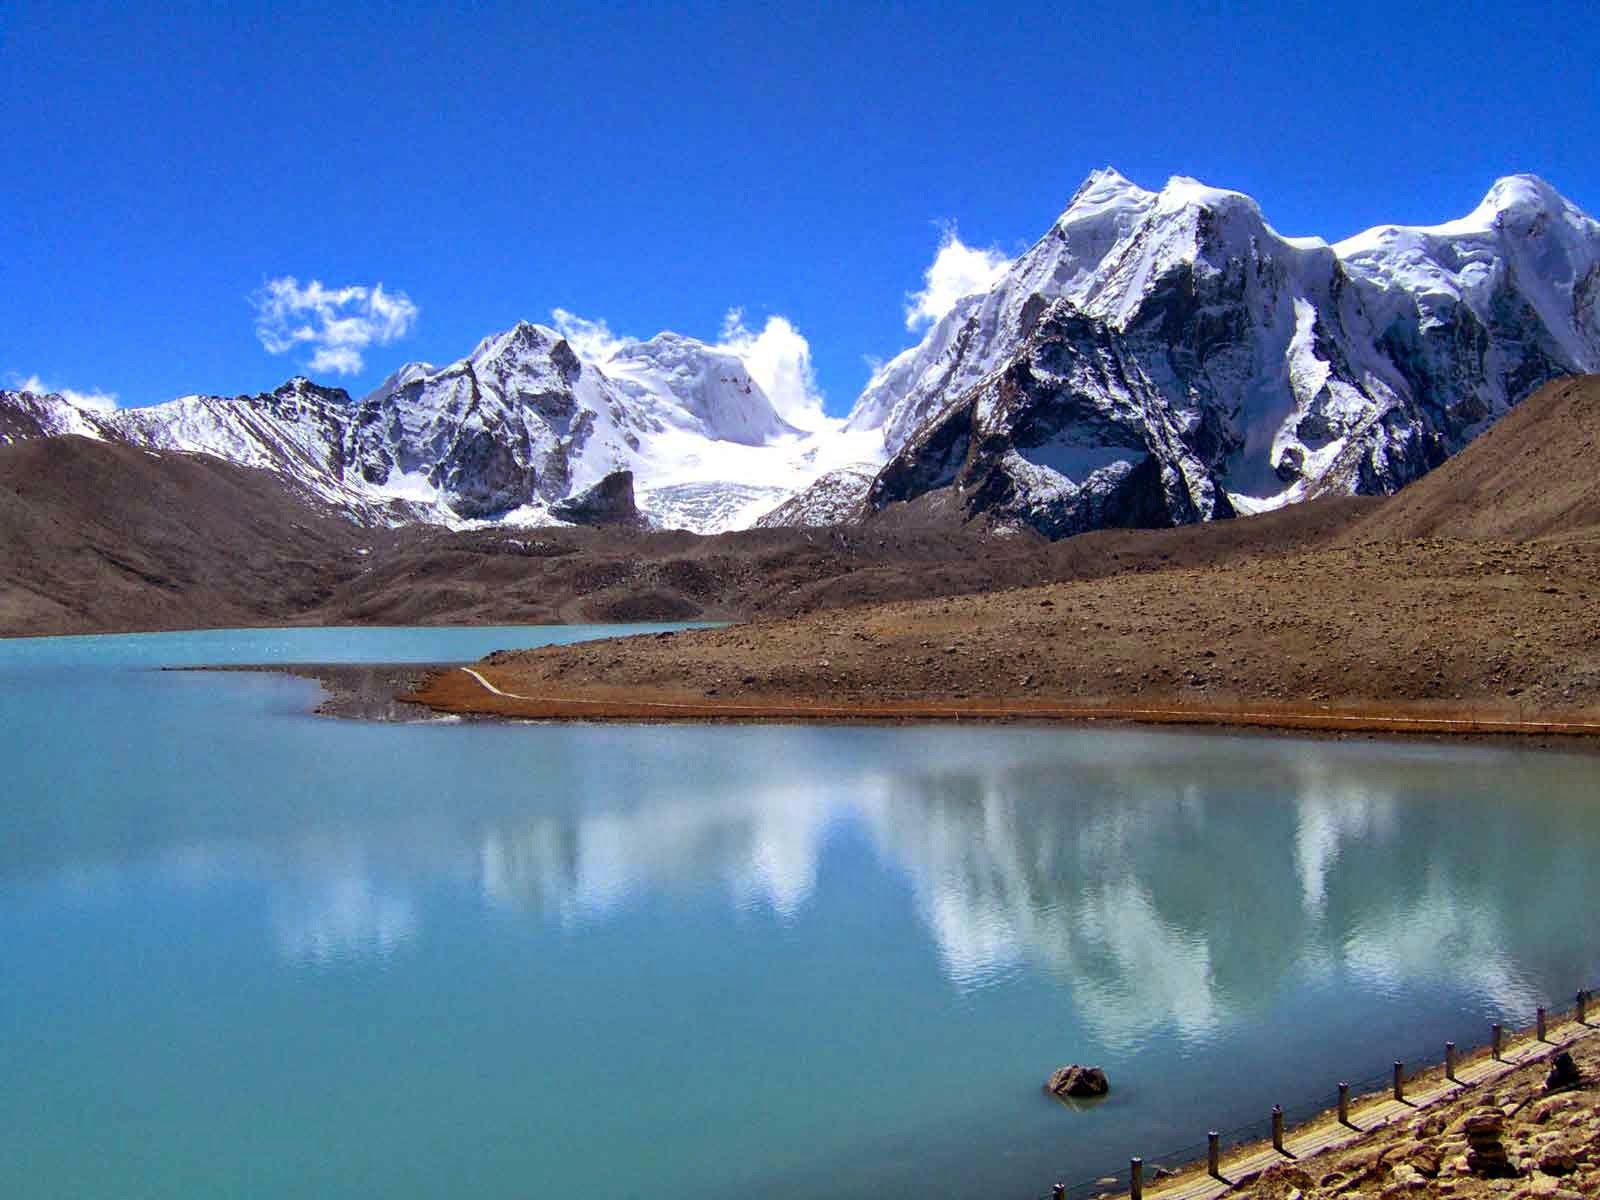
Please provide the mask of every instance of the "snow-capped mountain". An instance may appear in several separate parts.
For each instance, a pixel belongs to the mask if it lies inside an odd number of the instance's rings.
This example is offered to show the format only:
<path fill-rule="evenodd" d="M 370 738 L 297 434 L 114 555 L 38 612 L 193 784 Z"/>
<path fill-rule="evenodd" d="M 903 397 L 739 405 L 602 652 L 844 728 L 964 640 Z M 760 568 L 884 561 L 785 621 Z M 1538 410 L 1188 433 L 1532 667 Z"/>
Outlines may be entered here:
<path fill-rule="evenodd" d="M 579 338 L 590 358 L 553 328 L 521 322 L 446 366 L 407 363 L 361 400 L 299 378 L 260 396 L 190 396 L 150 407 L 108 411 L 59 397 L 0 391 L 0 440 L 74 433 L 160 449 L 203 452 L 277 472 L 366 521 L 529 524 L 626 517 L 627 474 L 637 508 L 655 525 L 710 532 L 761 525 L 829 523 L 946 488 L 959 501 L 939 508 L 1058 536 L 1103 525 L 1181 523 L 1270 508 L 1326 492 L 1389 493 L 1436 465 L 1547 379 L 1600 370 L 1600 226 L 1534 176 L 1502 178 L 1467 217 L 1431 228 L 1381 227 L 1336 244 L 1278 235 L 1251 198 L 1177 177 L 1153 193 L 1108 170 L 1092 173 L 1051 228 L 988 289 L 960 298 L 920 341 L 877 371 L 847 418 L 802 431 L 787 422 L 736 354 L 669 332 L 644 341 Z"/>
<path fill-rule="evenodd" d="M 76 404 L 58 393 L 42 394 L 25 391 L 0 389 L 0 445 L 35 438 L 74 435 L 100 440 L 103 436 L 98 418 L 100 411 Z"/>
<path fill-rule="evenodd" d="M 1600 370 L 1600 225 L 1531 175 L 1502 179 L 1468 217 L 1432 228 L 1382 227 L 1337 244 L 1278 235 L 1251 198 L 1179 178 L 1150 193 L 1109 170 L 1092 174 L 1054 226 L 988 291 L 964 298 L 914 347 L 888 363 L 871 381 L 848 422 L 856 430 L 881 426 L 891 460 L 867 491 L 871 508 L 954 485 L 965 512 L 1061 535 L 1105 525 L 1178 523 L 1265 509 L 1326 492 L 1389 493 L 1436 465 L 1536 387 L 1556 376 Z"/>
<path fill-rule="evenodd" d="M 857 517 L 862 499 L 872 484 L 877 472 L 876 467 L 858 466 L 845 466 L 824 473 L 808 486 L 756 520 L 755 526 L 760 528 L 817 527 L 849 523 Z"/>
<path fill-rule="evenodd" d="M 747 525 L 836 463 L 841 447 L 875 453 L 874 439 L 803 432 L 785 422 L 737 357 L 670 332 L 644 342 L 625 342 L 601 364 L 584 361 L 560 333 L 525 322 L 484 340 L 467 356 L 449 365 L 406 364 L 360 401 L 297 377 L 271 393 L 235 397 L 189 396 L 154 406 L 103 413 L 82 408 L 61 397 L 8 392 L 0 403 L 0 437 L 72 433 L 124 441 L 147 448 L 207 453 L 283 475 L 368 521 L 426 521 L 454 525 L 486 521 L 540 525 L 577 519 L 582 513 L 615 511 L 614 488 L 594 490 L 623 471 L 632 473 L 638 507 L 658 525 L 708 532 Z M 605 506 L 573 502 L 593 494 L 611 496 Z"/>

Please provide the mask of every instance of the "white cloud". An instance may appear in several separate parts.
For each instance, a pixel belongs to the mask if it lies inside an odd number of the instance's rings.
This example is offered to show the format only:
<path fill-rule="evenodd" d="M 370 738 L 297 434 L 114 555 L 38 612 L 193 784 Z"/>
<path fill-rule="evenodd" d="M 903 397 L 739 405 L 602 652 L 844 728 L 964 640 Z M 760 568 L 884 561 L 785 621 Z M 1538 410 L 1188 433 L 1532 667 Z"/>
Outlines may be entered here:
<path fill-rule="evenodd" d="M 632 343 L 633 339 L 614 335 L 604 320 L 591 320 L 580 317 L 562 308 L 552 310 L 552 317 L 557 329 L 582 359 L 603 365 L 619 350 Z"/>
<path fill-rule="evenodd" d="M 50 386 L 36 374 L 24 377 L 14 375 L 12 379 L 16 390 L 38 394 L 57 394 L 76 406 L 98 412 L 111 412 L 117 408 L 117 394 L 103 391 L 97 388 L 86 392 L 65 388 Z"/>
<path fill-rule="evenodd" d="M 257 313 L 255 328 L 258 339 L 269 353 L 281 354 L 302 346 L 313 351 L 307 365 L 312 370 L 354 375 L 364 368 L 363 351 L 371 345 L 385 346 L 405 336 L 415 323 L 420 309 L 403 293 L 385 291 L 382 284 L 328 288 L 315 278 L 302 287 L 293 275 L 269 280 L 251 299 Z"/>
<path fill-rule="evenodd" d="M 1010 265 L 1010 259 L 997 249 L 970 247 L 961 242 L 953 223 L 945 228 L 934 260 L 924 273 L 924 289 L 907 295 L 906 328 L 914 332 L 939 320 L 964 296 L 986 290 L 996 282 Z"/>
<path fill-rule="evenodd" d="M 740 357 L 752 377 L 766 393 L 779 415 L 798 428 L 809 430 L 820 428 L 825 422 L 822 395 L 816 386 L 808 341 L 788 319 L 778 315 L 769 316 L 760 333 L 753 333 L 744 325 L 742 308 L 727 311 L 717 349 Z"/>

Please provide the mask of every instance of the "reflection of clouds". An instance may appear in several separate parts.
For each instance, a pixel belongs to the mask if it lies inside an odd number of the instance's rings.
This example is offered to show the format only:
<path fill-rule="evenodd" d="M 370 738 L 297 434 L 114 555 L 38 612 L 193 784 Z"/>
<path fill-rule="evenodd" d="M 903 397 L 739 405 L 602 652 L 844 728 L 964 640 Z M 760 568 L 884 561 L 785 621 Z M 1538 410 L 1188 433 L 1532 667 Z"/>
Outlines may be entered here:
<path fill-rule="evenodd" d="M 1301 774 L 1301 787 L 1295 801 L 1298 818 L 1294 846 L 1295 861 L 1301 884 L 1303 904 L 1308 915 L 1320 915 L 1326 903 L 1326 876 L 1344 844 L 1366 838 L 1388 839 L 1396 822 L 1393 796 L 1371 794 L 1359 781 L 1343 782 L 1316 769 L 1314 764 Z"/>
<path fill-rule="evenodd" d="M 528 908 L 557 913 L 565 920 L 592 919 L 614 910 L 630 896 L 649 889 L 690 890 L 720 879 L 741 908 L 765 904 L 784 917 L 795 917 L 814 891 L 821 843 L 835 803 L 822 790 L 787 787 L 765 791 L 729 792 L 696 802 L 678 799 L 662 800 L 635 808 L 547 818 L 485 832 L 479 852 L 480 884 L 484 899 L 501 908 Z"/>
<path fill-rule="evenodd" d="M 1161 917 L 1147 893 L 1134 881 L 1108 885 L 1082 898 L 1078 921 L 1079 932 L 1092 949 L 1096 965 L 1090 987 L 1075 989 L 1076 1002 L 1086 1021 L 1109 1046 L 1124 1049 L 1170 1023 L 1185 1039 L 1200 1040 L 1213 1033 L 1226 1015 L 1213 986 L 1210 948 L 1204 934 L 1182 930 Z"/>
<path fill-rule="evenodd" d="M 274 903 L 273 924 L 281 952 L 289 959 L 324 966 L 385 957 L 414 936 L 418 926 L 417 914 L 410 898 L 384 895 L 362 878 L 334 878 L 320 888 L 297 895 L 280 896 Z"/>
<path fill-rule="evenodd" d="M 275 866 L 281 881 L 272 900 L 272 924 L 281 953 L 290 960 L 323 966 L 354 963 L 387 956 L 416 935 L 419 920 L 414 901 L 403 892 L 388 892 L 374 881 L 363 840 L 352 834 L 316 834 L 303 838 Z"/>
<path fill-rule="evenodd" d="M 971 990 L 1005 978 L 1009 967 L 1025 960 L 1027 947 L 1016 926 L 1014 916 L 997 897 L 965 897 L 956 888 L 942 887 L 924 900 L 925 915 L 930 925 L 945 971 L 959 990 Z"/>
<path fill-rule="evenodd" d="M 1351 930 L 1343 942 L 1343 958 L 1353 972 L 1371 985 L 1388 992 L 1398 992 L 1424 979 L 1469 987 L 1505 1011 L 1529 1012 L 1539 1002 L 1535 990 L 1519 977 L 1507 948 L 1515 944 L 1493 906 L 1465 899 L 1438 870 L 1427 870 L 1424 890 L 1403 907 L 1378 910 Z"/>
<path fill-rule="evenodd" d="M 1406 772 L 1366 764 L 1346 753 L 1299 746 L 1279 757 L 1263 744 L 1261 764 L 1225 758 L 1184 775 L 1183 763 L 1097 762 L 1073 764 L 1071 792 L 1025 768 L 948 770 L 899 778 L 862 806 L 883 852 L 907 869 L 949 979 L 963 991 L 1009 977 L 1026 961 L 1066 981 L 1085 1023 L 1109 1046 L 1123 1048 L 1167 1028 L 1186 1040 L 1205 1040 L 1231 1019 L 1301 978 L 1348 971 L 1372 987 L 1397 990 L 1435 982 L 1469 986 L 1507 1010 L 1534 1003 L 1505 948 L 1517 944 L 1488 875 L 1477 870 L 1480 840 L 1440 841 L 1429 832 L 1422 803 L 1410 863 L 1400 802 Z M 1429 871 L 1421 895 L 1405 879 L 1420 867 Z M 1328 921 L 1331 892 L 1339 898 L 1335 919 Z"/>
<path fill-rule="evenodd" d="M 267 884 L 269 930 L 280 952 L 298 963 L 343 964 L 386 957 L 421 934 L 427 885 L 474 894 L 493 909 L 573 924 L 606 919 L 657 894 L 721 892 L 738 911 L 765 908 L 787 921 L 801 919 L 816 889 L 823 845 L 835 820 L 855 815 L 888 869 L 905 876 L 946 978 L 961 992 L 1003 985 L 1029 968 L 1049 973 L 1071 989 L 1074 1007 L 1105 1044 L 1121 1048 L 1165 1030 L 1198 1041 L 1302 980 L 1348 975 L 1367 988 L 1398 991 L 1415 986 L 1470 986 L 1510 1011 L 1532 1002 L 1516 968 L 1535 926 L 1530 904 L 1550 882 L 1582 877 L 1574 864 L 1535 882 L 1515 865 L 1541 845 L 1573 848 L 1558 829 L 1523 842 L 1483 827 L 1443 808 L 1462 799 L 1434 760 L 1337 747 L 1234 739 L 1021 737 L 1010 730 L 930 737 L 833 731 L 774 761 L 770 741 L 753 736 L 709 771 L 670 738 L 646 755 L 573 755 L 574 768 L 540 793 L 505 787 L 472 804 L 406 807 L 407 818 L 308 831 L 290 826 L 263 837 L 172 844 L 157 866 L 165 880 L 200 889 L 247 878 Z M 126 885 L 116 875 L 66 865 L 59 878 L 88 894 Z M 1497 785 L 1529 792 L 1538 779 Z"/>
<path fill-rule="evenodd" d="M 479 886 L 485 899 L 498 907 L 514 908 L 530 903 L 539 909 L 560 910 L 565 907 L 564 893 L 570 888 L 569 881 L 573 873 L 561 823 L 553 818 L 529 823 L 513 831 L 491 831 L 483 836 L 479 852 Z"/>
<path fill-rule="evenodd" d="M 822 839 L 832 814 L 828 805 L 807 804 L 804 793 L 793 793 L 779 798 L 764 796 L 758 800 L 765 814 L 755 832 L 748 857 L 729 874 L 732 892 L 742 908 L 766 903 L 783 918 L 794 919 L 815 890 Z"/>
<path fill-rule="evenodd" d="M 1143 802 L 1122 796 L 1102 808 L 1047 800 L 1025 779 L 969 772 L 932 779 L 905 779 L 868 806 L 868 821 L 884 848 L 909 870 L 947 975 L 963 991 L 1006 980 L 1020 962 L 1032 962 L 1069 983 L 1086 1022 L 1107 1045 L 1121 1048 L 1171 1023 L 1185 1036 L 1203 1037 L 1215 1029 L 1224 1015 L 1211 978 L 1210 952 L 1205 936 L 1163 916 L 1132 862 L 1163 822 L 1188 827 L 1203 818 L 1203 798 L 1191 789 L 1176 789 Z"/>

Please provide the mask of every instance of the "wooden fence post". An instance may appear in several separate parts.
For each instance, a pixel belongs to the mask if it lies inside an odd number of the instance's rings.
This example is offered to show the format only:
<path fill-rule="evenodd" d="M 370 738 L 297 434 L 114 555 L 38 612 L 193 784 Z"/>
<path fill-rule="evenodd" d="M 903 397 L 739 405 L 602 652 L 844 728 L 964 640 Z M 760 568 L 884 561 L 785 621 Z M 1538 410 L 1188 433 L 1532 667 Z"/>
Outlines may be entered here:
<path fill-rule="evenodd" d="M 1340 1125 L 1350 1126 L 1349 1109 L 1349 1093 L 1350 1085 L 1346 1082 L 1340 1082 L 1338 1086 L 1339 1095 L 1338 1108 L 1338 1118 Z"/>
<path fill-rule="evenodd" d="M 1456 1082 L 1456 1046 L 1454 1042 L 1445 1042 L 1445 1078 L 1451 1082 Z"/>
<path fill-rule="evenodd" d="M 1284 1151 L 1283 1136 L 1284 1115 L 1281 1105 L 1274 1105 L 1272 1112 L 1272 1142 L 1274 1149 L 1281 1153 Z"/>
<path fill-rule="evenodd" d="M 1492 1058 L 1496 1061 L 1501 1061 L 1502 1043 L 1502 1025 L 1494 1022 L 1491 1027 L 1492 1038 L 1491 1043 L 1491 1050 Z"/>
<path fill-rule="evenodd" d="M 1397 1060 L 1393 1064 L 1393 1096 L 1396 1101 L 1404 1101 L 1403 1082 L 1404 1064 Z"/>
<path fill-rule="evenodd" d="M 1142 1200 L 1143 1170 L 1143 1162 L 1141 1157 L 1133 1157 L 1130 1162 L 1130 1200 Z"/>
<path fill-rule="evenodd" d="M 1220 1135 L 1218 1131 L 1208 1131 L 1208 1174 L 1215 1178 L 1220 1178 L 1219 1149 Z"/>

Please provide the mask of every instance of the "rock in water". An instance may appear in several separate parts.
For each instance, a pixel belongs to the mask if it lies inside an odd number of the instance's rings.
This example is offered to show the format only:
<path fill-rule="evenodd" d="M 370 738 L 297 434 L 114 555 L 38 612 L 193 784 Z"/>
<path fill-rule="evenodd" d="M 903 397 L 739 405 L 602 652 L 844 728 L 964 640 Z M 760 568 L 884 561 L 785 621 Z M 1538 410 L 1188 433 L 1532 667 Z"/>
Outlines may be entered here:
<path fill-rule="evenodd" d="M 1581 1081 L 1581 1075 L 1569 1052 L 1563 1051 L 1554 1057 L 1545 1081 L 1545 1090 L 1549 1092 L 1577 1086 Z"/>
<path fill-rule="evenodd" d="M 1098 1067 L 1088 1067 L 1073 1064 L 1055 1069 L 1044 1087 L 1046 1091 L 1058 1097 L 1087 1098 L 1106 1095 L 1109 1090 L 1109 1083 L 1103 1070 Z"/>

